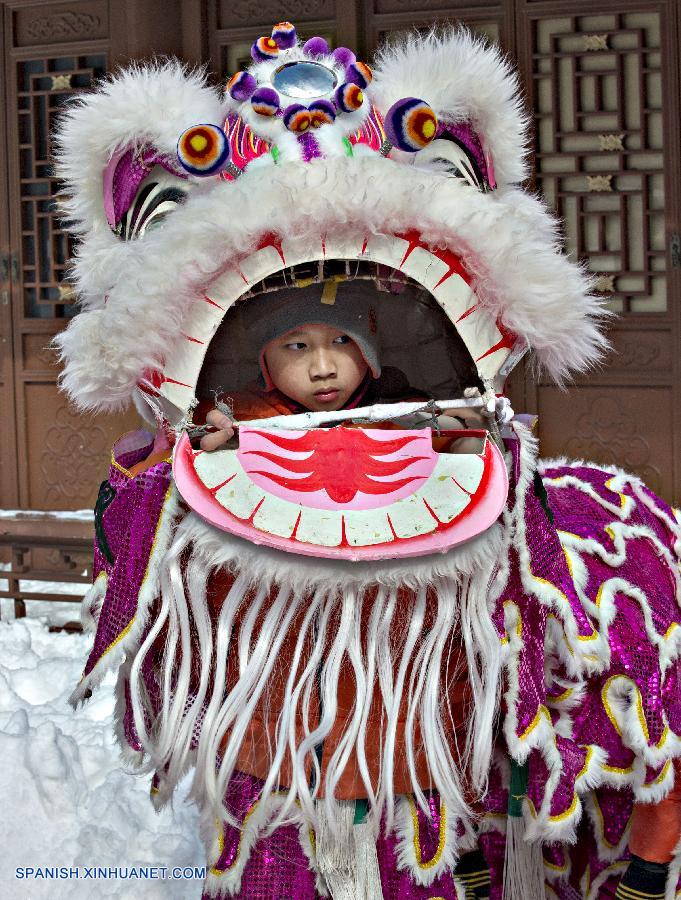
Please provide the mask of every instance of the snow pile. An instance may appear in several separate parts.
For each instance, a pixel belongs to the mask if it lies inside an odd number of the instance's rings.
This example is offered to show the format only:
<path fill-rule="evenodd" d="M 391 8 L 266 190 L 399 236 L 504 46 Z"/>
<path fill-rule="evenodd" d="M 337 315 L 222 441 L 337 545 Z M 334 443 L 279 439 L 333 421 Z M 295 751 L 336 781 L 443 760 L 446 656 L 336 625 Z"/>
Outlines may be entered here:
<path fill-rule="evenodd" d="M 186 782 L 173 807 L 156 814 L 148 798 L 150 777 L 131 774 L 122 763 L 113 736 L 113 676 L 109 676 L 86 705 L 74 713 L 67 701 L 79 678 L 92 641 L 92 636 L 49 632 L 45 617 L 0 622 L 0 796 L 2 800 L 2 853 L 0 857 L 0 896 L 5 900 L 22 900 L 106 897 L 192 900 L 201 896 L 202 880 L 16 880 L 16 868 L 30 866 L 128 867 L 140 866 L 203 866 L 206 860 L 198 838 L 198 818 L 195 808 L 186 802 Z M 70 618 L 78 618 L 75 605 L 66 604 Z M 30 615 L 38 611 L 35 602 L 26 604 Z"/>

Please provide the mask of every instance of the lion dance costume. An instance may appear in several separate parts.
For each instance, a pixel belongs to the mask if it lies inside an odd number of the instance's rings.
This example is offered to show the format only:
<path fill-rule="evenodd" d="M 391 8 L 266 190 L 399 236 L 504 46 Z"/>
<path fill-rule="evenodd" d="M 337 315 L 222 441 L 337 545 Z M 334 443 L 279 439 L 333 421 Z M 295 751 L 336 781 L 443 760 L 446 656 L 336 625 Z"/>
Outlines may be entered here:
<path fill-rule="evenodd" d="M 94 584 L 85 601 L 96 637 L 73 702 L 86 699 L 107 671 L 118 670 L 116 725 L 126 757 L 154 773 L 152 799 L 163 804 L 190 767 L 209 860 L 205 897 L 461 898 L 474 895 L 486 877 L 459 865 L 473 851 L 485 854 L 492 897 L 595 897 L 614 888 L 627 866 L 629 823 L 635 803 L 656 803 L 670 792 L 681 747 L 680 525 L 673 511 L 634 476 L 615 468 L 565 460 L 539 461 L 530 421 L 504 414 L 503 382 L 526 350 L 558 382 L 597 363 L 604 351 L 603 311 L 583 272 L 558 251 L 555 219 L 523 189 L 526 130 L 515 77 L 499 54 L 462 31 L 411 36 L 380 51 L 373 70 L 346 48 L 330 49 L 321 37 L 301 43 L 288 22 L 252 45 L 253 64 L 230 78 L 223 95 L 174 61 L 125 70 L 74 103 L 61 122 L 58 157 L 70 227 L 79 240 L 74 267 L 82 309 L 57 340 L 65 364 L 62 385 L 80 410 L 115 411 L 135 402 L 159 427 L 120 438 L 97 502 Z M 239 422 L 238 445 L 203 453 L 192 444 L 196 399 L 206 399 L 211 352 L 247 341 L 248 331 L 230 333 L 232 315 L 256 295 L 317 281 L 325 285 L 360 277 L 382 298 L 379 319 L 410 364 L 439 369 L 431 381 L 489 417 L 474 452 L 440 453 L 431 427 L 352 427 L 303 419 Z"/>

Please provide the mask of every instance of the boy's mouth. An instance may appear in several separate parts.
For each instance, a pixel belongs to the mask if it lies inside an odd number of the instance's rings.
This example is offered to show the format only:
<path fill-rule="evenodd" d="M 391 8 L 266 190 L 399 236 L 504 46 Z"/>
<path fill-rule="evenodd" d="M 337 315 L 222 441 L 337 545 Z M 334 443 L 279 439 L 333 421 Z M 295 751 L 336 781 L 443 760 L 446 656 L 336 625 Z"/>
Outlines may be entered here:
<path fill-rule="evenodd" d="M 324 388 L 315 392 L 314 396 L 317 401 L 323 403 L 336 401 L 340 393 L 339 389 L 335 388 Z"/>

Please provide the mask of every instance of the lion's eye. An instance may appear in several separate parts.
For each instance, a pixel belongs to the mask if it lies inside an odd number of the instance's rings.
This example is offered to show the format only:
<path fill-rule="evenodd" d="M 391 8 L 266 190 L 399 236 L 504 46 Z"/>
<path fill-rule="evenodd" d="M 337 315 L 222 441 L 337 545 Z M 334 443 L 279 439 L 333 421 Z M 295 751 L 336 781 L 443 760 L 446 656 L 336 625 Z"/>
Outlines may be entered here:
<path fill-rule="evenodd" d="M 181 188 L 155 182 L 150 182 L 143 186 L 138 193 L 132 205 L 123 216 L 117 228 L 116 232 L 121 239 L 128 241 L 142 237 L 146 232 L 155 228 L 161 224 L 168 214 L 186 199 L 187 194 Z"/>
<path fill-rule="evenodd" d="M 472 154 L 455 139 L 437 139 L 415 155 L 414 166 L 440 172 L 461 179 L 481 192 L 489 191 L 489 186 Z"/>

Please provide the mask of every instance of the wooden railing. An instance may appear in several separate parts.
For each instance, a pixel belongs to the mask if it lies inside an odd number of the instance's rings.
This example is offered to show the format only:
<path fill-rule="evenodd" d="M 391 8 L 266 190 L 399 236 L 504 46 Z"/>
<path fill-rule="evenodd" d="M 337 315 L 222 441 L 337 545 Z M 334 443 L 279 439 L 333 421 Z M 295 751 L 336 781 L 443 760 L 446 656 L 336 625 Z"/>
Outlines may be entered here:
<path fill-rule="evenodd" d="M 15 616 L 20 618 L 26 615 L 26 602 L 34 600 L 80 603 L 81 596 L 59 591 L 59 586 L 74 583 L 86 585 L 91 583 L 92 551 L 94 528 L 91 514 L 85 513 L 56 513 L 17 510 L 13 511 L 0 511 L 0 550 L 4 549 L 9 556 L 9 569 L 0 569 L 0 579 L 8 582 L 6 590 L 0 589 L 0 599 L 13 599 Z M 46 590 L 26 590 L 25 581 L 46 582 Z M 68 625 L 68 630 L 77 630 L 75 622 Z M 74 620 L 78 618 L 78 612 L 74 607 Z"/>

